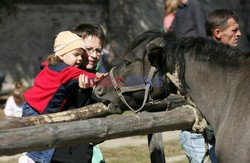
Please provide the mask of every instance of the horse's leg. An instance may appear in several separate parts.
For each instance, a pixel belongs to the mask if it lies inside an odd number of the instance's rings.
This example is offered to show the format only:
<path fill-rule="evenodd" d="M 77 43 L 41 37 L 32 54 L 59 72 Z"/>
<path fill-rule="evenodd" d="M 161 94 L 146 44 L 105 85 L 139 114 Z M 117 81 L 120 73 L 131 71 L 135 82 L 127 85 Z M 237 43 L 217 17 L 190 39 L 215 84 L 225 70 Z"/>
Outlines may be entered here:
<path fill-rule="evenodd" d="M 148 135 L 148 143 L 149 151 L 150 155 L 151 163 L 165 163 L 165 155 L 164 151 L 163 142 L 162 133 L 156 133 Z"/>

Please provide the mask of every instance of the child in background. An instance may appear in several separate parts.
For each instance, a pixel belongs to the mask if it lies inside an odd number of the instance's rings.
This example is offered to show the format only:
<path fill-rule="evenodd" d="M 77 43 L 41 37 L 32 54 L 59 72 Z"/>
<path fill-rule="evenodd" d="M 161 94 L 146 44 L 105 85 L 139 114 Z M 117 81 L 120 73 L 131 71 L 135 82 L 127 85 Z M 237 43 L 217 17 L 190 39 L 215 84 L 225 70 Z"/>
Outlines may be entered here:
<path fill-rule="evenodd" d="M 12 90 L 11 95 L 7 100 L 6 105 L 5 103 L 4 113 L 6 116 L 21 117 L 22 117 L 22 109 L 24 102 L 24 100 L 23 95 L 25 91 L 25 87 L 23 86 L 21 82 L 15 84 L 15 88 Z"/>
<path fill-rule="evenodd" d="M 26 102 L 23 108 L 23 116 L 37 115 L 42 114 L 54 113 L 60 111 L 61 109 L 68 100 L 72 92 L 79 87 L 84 89 L 95 85 L 93 83 L 95 76 L 96 78 L 95 74 L 77 68 L 82 64 L 83 58 L 86 55 L 85 50 L 85 45 L 82 38 L 73 33 L 69 31 L 65 31 L 58 34 L 55 40 L 54 49 L 55 55 L 51 56 L 51 55 L 47 58 L 47 62 L 43 62 L 43 69 L 36 77 L 34 81 L 34 86 L 25 93 L 24 95 Z M 26 155 L 19 158 L 19 163 L 32 163 L 37 162 L 44 163 L 48 163 L 50 162 L 55 149 L 50 149 L 42 151 L 29 151 Z"/>

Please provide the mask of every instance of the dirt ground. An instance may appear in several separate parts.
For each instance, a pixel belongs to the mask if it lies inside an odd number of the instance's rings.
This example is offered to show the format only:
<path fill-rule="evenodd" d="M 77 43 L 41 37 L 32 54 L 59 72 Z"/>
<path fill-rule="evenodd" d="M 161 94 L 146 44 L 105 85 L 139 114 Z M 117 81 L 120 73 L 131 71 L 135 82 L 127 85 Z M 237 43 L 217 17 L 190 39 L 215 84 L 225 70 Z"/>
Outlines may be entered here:
<path fill-rule="evenodd" d="M 119 146 L 125 146 L 123 145 L 130 146 L 135 146 L 145 144 L 147 144 L 147 137 L 145 136 L 133 136 L 135 137 L 130 137 L 122 138 L 118 139 L 108 140 L 100 144 L 100 147 L 107 148 L 115 148 Z M 167 141 L 179 139 L 179 135 L 180 131 L 170 131 L 168 132 L 164 132 L 163 135 L 163 140 L 164 142 Z"/>
<path fill-rule="evenodd" d="M 114 148 L 122 146 L 136 146 L 144 144 L 147 144 L 147 137 L 145 136 L 133 136 L 135 137 L 130 137 L 122 138 L 118 139 L 108 140 L 104 142 L 99 145 L 102 148 Z M 173 131 L 163 132 L 163 141 L 165 142 L 173 140 L 179 140 L 179 136 L 180 132 L 178 129 L 177 131 Z M 187 163 L 188 161 L 185 155 L 177 155 L 179 156 L 167 157 L 165 158 L 167 163 L 176 163 L 183 162 Z"/>

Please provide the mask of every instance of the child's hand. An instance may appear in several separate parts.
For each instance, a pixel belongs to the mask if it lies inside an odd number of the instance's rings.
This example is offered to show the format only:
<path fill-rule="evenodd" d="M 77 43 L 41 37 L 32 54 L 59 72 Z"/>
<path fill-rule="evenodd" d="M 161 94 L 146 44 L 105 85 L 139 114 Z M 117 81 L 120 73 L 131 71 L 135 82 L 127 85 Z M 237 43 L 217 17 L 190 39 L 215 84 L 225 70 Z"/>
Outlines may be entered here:
<path fill-rule="evenodd" d="M 82 74 L 80 75 L 79 76 L 79 87 L 84 89 L 87 88 L 94 87 L 94 81 L 91 79 L 89 80 L 87 75 L 83 74 Z"/>
<path fill-rule="evenodd" d="M 96 75 L 95 82 L 97 82 L 104 78 L 104 77 L 108 75 L 108 73 L 101 73 L 97 72 Z"/>

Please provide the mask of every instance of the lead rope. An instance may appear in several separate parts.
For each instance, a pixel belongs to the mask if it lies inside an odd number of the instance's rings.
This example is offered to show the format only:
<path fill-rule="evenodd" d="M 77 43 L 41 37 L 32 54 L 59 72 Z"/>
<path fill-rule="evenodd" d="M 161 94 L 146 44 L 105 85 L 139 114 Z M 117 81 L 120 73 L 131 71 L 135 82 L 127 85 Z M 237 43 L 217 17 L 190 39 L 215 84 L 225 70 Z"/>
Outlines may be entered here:
<path fill-rule="evenodd" d="M 187 106 L 192 109 L 194 113 L 195 121 L 192 127 L 192 130 L 195 132 L 200 131 L 198 132 L 203 132 L 204 130 L 207 126 L 207 122 L 203 117 L 201 121 L 199 121 L 199 115 L 197 114 L 200 114 L 195 104 L 192 99 L 189 96 L 185 98 L 187 99 L 187 100 L 190 105 Z M 181 81 L 179 79 L 178 74 L 179 70 L 179 66 L 177 64 L 175 67 L 175 72 L 171 74 L 169 73 L 170 72 L 166 73 L 166 75 L 170 80 L 177 88 L 178 92 L 183 92 L 182 91 Z M 179 94 L 181 93 L 177 93 Z"/>
<path fill-rule="evenodd" d="M 187 97 L 188 103 L 191 104 L 187 106 L 192 109 L 194 114 L 195 120 L 195 121 L 192 127 L 192 131 L 197 132 L 204 132 L 204 129 L 208 126 L 207 123 L 207 122 L 203 116 L 202 115 L 202 119 L 200 121 L 199 119 L 200 115 L 199 117 L 200 113 L 195 104 L 191 99 L 190 97 Z"/>

